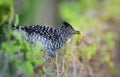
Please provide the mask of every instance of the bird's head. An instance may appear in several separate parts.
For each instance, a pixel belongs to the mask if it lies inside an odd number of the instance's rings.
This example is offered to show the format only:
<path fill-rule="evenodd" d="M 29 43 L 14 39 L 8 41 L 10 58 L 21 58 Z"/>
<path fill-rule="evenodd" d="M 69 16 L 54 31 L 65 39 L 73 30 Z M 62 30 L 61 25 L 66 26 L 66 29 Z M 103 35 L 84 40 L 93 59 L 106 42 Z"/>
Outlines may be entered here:
<path fill-rule="evenodd" d="M 68 23 L 67 22 L 63 22 L 62 27 L 61 25 L 61 29 L 63 29 L 66 34 L 70 34 L 71 35 L 76 34 L 80 34 L 80 31 L 78 31 L 74 30 L 72 26 Z"/>

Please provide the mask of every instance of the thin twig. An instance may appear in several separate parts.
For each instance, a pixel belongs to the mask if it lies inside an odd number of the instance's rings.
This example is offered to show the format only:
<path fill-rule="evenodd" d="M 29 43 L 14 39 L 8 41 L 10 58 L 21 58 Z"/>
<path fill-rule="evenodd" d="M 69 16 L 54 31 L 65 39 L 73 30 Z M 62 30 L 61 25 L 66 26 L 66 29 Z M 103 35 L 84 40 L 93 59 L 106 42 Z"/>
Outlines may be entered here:
<path fill-rule="evenodd" d="M 56 53 L 56 61 L 57 73 L 57 77 L 59 77 L 59 70 L 58 59 L 58 53 Z"/>
<path fill-rule="evenodd" d="M 62 73 L 61 71 L 60 76 L 64 73 L 64 65 L 65 59 L 63 57 L 62 66 Z"/>

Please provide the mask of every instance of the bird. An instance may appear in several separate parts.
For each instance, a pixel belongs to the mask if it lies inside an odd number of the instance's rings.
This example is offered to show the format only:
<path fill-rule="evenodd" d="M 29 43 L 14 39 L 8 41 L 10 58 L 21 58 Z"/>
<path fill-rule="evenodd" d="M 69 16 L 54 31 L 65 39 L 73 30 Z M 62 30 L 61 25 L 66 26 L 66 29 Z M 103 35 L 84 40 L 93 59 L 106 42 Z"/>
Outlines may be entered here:
<path fill-rule="evenodd" d="M 43 51 L 49 53 L 47 54 L 51 57 L 56 57 L 56 54 L 57 50 L 61 48 L 66 43 L 68 39 L 70 39 L 71 36 L 75 34 L 79 34 L 81 32 L 73 29 L 73 27 L 67 22 L 65 20 L 59 28 L 57 28 L 44 25 L 33 25 L 23 26 L 17 25 L 13 23 L 11 23 L 11 27 L 18 30 L 22 32 L 25 38 L 25 41 L 26 39 L 29 43 L 33 44 L 37 42 L 41 44 L 42 44 Z"/>

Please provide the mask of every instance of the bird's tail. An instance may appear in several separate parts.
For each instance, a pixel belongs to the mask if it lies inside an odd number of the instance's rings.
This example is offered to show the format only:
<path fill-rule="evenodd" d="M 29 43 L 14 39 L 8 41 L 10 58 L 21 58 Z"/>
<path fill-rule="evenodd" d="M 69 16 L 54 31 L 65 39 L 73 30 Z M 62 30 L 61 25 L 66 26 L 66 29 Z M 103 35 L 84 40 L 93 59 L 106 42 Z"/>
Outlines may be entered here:
<path fill-rule="evenodd" d="M 16 25 L 16 24 L 12 22 L 13 23 L 9 23 L 7 20 L 5 23 L 5 25 L 11 25 L 12 28 L 19 29 L 22 27 L 18 25 Z"/>

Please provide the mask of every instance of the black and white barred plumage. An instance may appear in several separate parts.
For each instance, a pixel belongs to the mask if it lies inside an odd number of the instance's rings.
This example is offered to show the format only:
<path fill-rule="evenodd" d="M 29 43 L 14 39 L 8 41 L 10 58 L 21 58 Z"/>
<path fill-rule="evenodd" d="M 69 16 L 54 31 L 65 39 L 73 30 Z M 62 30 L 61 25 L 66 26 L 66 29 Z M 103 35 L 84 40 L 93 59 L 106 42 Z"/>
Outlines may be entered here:
<path fill-rule="evenodd" d="M 57 49 L 61 48 L 66 41 L 74 34 L 80 33 L 78 32 L 80 31 L 75 31 L 69 23 L 65 22 L 63 22 L 62 26 L 59 28 L 50 27 L 46 26 L 39 25 L 23 26 L 17 26 L 14 24 L 12 24 L 12 28 L 13 27 L 16 29 L 20 30 L 24 35 L 26 39 L 27 40 L 31 43 L 40 42 L 42 44 L 44 51 L 48 53 L 50 55 L 48 56 L 55 57 L 55 53 Z"/>

